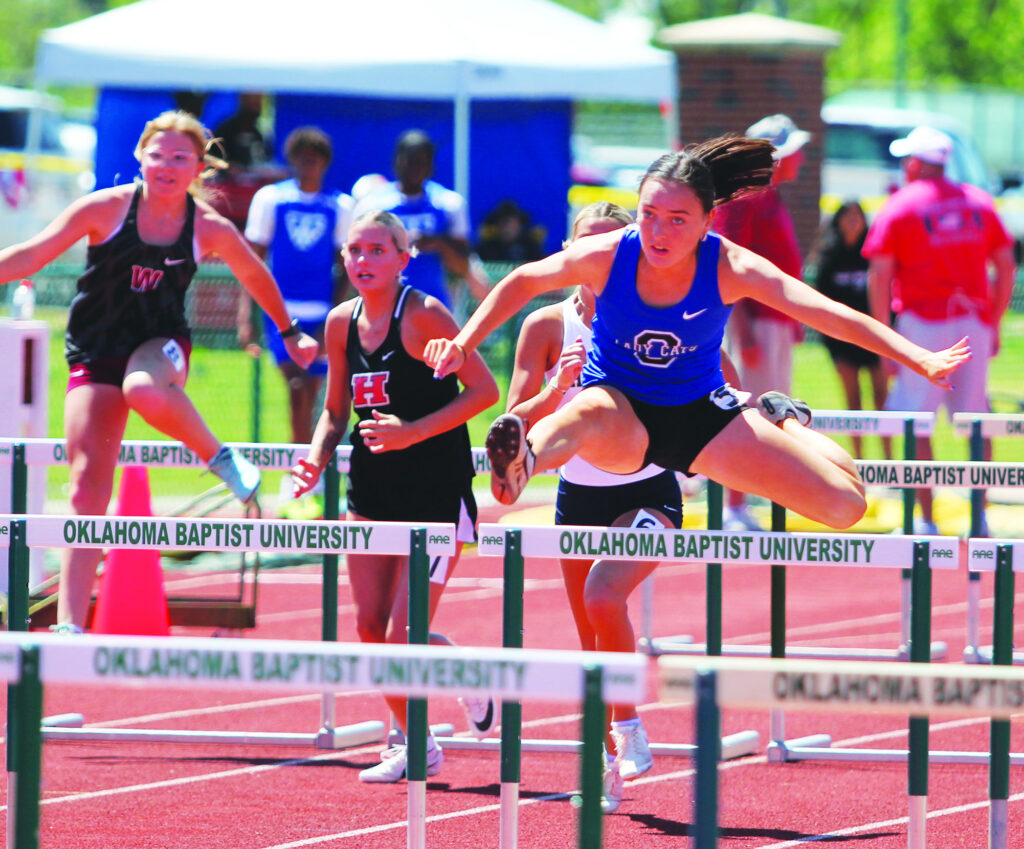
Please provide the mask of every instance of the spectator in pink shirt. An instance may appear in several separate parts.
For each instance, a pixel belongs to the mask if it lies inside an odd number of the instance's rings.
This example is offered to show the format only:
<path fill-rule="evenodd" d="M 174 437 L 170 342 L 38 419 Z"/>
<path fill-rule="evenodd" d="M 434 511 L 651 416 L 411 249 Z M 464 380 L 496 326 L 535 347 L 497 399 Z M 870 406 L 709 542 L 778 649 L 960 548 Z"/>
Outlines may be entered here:
<path fill-rule="evenodd" d="M 862 252 L 869 261 L 869 301 L 874 318 L 888 323 L 895 313 L 895 329 L 911 340 L 926 347 L 943 346 L 969 336 L 973 357 L 964 364 L 951 391 L 940 390 L 899 365 L 886 408 L 897 411 L 935 411 L 944 404 L 948 412 L 987 412 L 988 406 L 986 387 L 989 361 L 998 349 L 998 327 L 1011 299 L 1016 268 L 1013 256 L 1013 241 L 996 212 L 992 198 L 985 191 L 968 184 L 952 183 L 943 173 L 954 146 L 949 136 L 931 127 L 919 127 L 891 144 L 890 153 L 902 159 L 907 185 L 888 198 L 871 225 Z M 936 533 L 931 489 L 918 490 L 922 515 L 914 530 L 919 533 Z M 933 459 L 929 438 L 918 442 L 918 458 Z M 991 444 L 987 444 L 986 457 L 991 458 Z"/>

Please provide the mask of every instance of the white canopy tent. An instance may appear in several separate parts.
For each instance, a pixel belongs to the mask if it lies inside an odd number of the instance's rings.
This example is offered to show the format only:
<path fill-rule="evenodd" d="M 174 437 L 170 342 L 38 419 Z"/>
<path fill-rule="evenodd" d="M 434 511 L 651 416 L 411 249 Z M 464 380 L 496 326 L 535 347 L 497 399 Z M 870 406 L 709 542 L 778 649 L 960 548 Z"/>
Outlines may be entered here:
<path fill-rule="evenodd" d="M 469 102 L 474 99 L 551 98 L 657 102 L 675 99 L 674 55 L 639 41 L 628 43 L 612 29 L 547 0 L 264 0 L 141 0 L 43 34 L 37 50 L 36 77 L 38 84 L 71 83 L 80 85 L 280 91 L 454 100 L 456 190 L 468 194 Z"/>

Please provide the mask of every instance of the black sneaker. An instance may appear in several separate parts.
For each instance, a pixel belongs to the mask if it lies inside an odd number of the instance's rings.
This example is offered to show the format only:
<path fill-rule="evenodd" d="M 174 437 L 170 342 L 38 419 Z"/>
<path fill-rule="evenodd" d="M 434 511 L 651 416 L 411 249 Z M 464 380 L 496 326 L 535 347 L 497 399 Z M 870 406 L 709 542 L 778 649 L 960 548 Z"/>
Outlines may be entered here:
<path fill-rule="evenodd" d="M 515 414 L 504 414 L 495 419 L 488 432 L 485 443 L 487 453 L 491 466 L 491 491 L 496 500 L 505 505 L 511 505 L 518 499 L 533 473 L 535 458 L 526 438 L 525 422 Z"/>
<path fill-rule="evenodd" d="M 812 415 L 809 407 L 803 400 L 791 397 L 779 391 L 773 390 L 764 393 L 758 397 L 756 406 L 762 416 L 774 424 L 781 425 L 786 418 L 792 418 L 804 426 L 809 426 L 812 420 Z"/>

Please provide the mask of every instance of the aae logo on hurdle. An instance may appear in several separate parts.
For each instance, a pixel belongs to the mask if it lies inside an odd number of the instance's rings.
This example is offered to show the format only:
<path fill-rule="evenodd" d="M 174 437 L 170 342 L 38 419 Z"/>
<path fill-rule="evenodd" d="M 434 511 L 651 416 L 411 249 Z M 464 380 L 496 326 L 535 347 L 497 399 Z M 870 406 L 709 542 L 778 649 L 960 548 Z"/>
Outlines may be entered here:
<path fill-rule="evenodd" d="M 1024 540 L 1016 539 L 971 539 L 968 543 L 968 568 L 972 571 L 995 571 L 997 565 L 998 547 L 1003 546 L 1009 546 L 1011 551 L 1011 563 L 1013 572 L 1024 571 Z"/>
<path fill-rule="evenodd" d="M 624 557 L 639 561 L 728 562 L 780 565 L 828 565 L 909 568 L 913 562 L 915 538 L 878 535 L 791 533 L 656 530 L 632 528 L 601 528 L 581 526 L 531 526 L 520 528 L 523 557 L 596 559 Z M 958 565 L 957 541 L 941 537 L 929 537 L 929 565 L 933 568 L 955 569 Z M 507 532 L 515 529 L 505 525 L 483 524 L 480 528 L 479 554 L 503 557 Z"/>

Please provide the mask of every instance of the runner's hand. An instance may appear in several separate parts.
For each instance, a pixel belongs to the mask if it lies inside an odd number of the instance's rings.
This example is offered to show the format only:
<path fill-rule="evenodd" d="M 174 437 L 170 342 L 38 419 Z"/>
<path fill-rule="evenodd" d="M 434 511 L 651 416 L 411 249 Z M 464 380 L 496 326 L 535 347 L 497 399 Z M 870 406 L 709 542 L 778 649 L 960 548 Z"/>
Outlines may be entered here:
<path fill-rule="evenodd" d="M 464 365 L 467 355 L 463 347 L 451 339 L 430 339 L 424 349 L 424 362 L 434 369 L 434 377 L 440 379 L 456 371 Z"/>
<path fill-rule="evenodd" d="M 291 469 L 291 474 L 293 486 L 293 497 L 297 498 L 301 495 L 313 489 L 320 477 L 321 471 L 318 467 L 307 459 L 303 458 L 298 460 L 297 464 Z"/>

